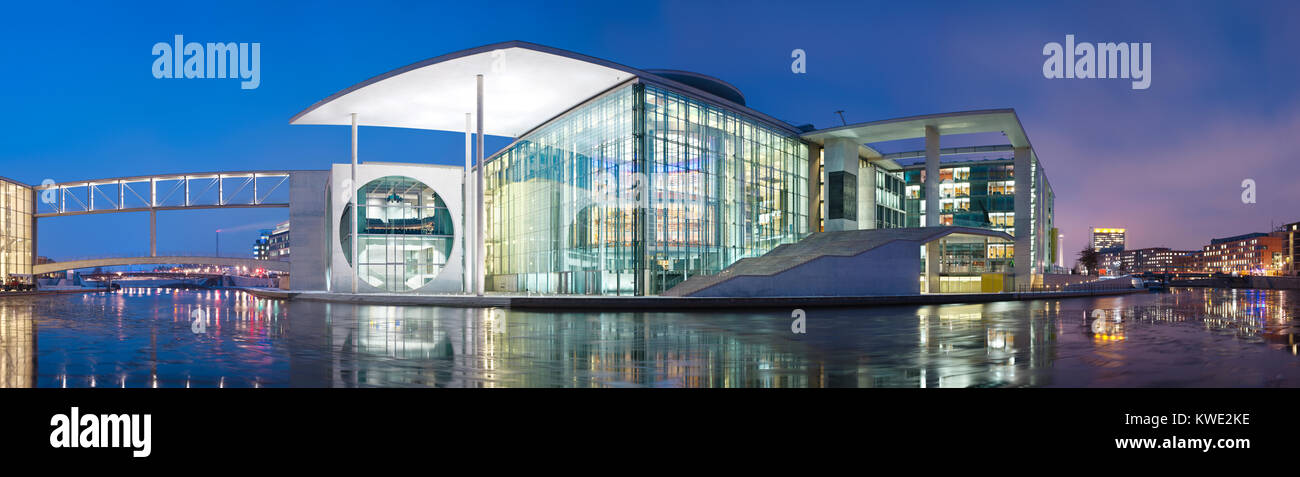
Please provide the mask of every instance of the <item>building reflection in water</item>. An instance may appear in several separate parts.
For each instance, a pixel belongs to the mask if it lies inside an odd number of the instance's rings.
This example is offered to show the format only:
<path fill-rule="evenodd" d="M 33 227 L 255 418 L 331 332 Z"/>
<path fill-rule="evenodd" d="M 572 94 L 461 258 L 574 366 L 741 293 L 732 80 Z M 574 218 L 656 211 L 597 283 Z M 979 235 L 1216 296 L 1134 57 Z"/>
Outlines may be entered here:
<path fill-rule="evenodd" d="M 0 388 L 22 388 L 33 387 L 36 374 L 36 336 L 35 332 L 36 322 L 32 318 L 31 305 L 19 301 L 18 303 L 0 303 Z"/>
<path fill-rule="evenodd" d="M 762 310 L 715 313 L 534 312 L 524 310 L 352 305 L 258 299 L 242 292 L 137 289 L 111 294 L 70 295 L 0 300 L 0 385 L 12 387 L 377 387 L 920 387 L 1218 385 L 1300 385 L 1293 320 L 1297 316 L 1294 292 L 1184 289 L 1166 293 L 1099 298 L 905 307 L 807 309 L 807 334 L 790 333 L 790 310 Z"/>
<path fill-rule="evenodd" d="M 1033 385 L 1038 384 L 1035 373 L 1021 371 L 1051 365 L 1055 332 L 1053 328 L 1058 302 L 1002 302 L 983 304 L 934 305 L 916 308 L 915 317 L 919 342 L 916 348 L 915 369 L 900 369 L 894 360 L 888 360 L 865 372 L 871 375 L 870 382 L 864 382 L 863 386 L 884 387 L 951 387 Z"/>
<path fill-rule="evenodd" d="M 496 309 L 319 305 L 330 317 L 329 331 L 336 354 L 330 386 L 547 387 L 608 387 L 637 386 L 710 387 L 807 387 L 816 368 L 797 356 L 760 340 L 747 341 L 729 333 L 697 329 L 697 322 L 672 316 L 635 313 L 536 313 Z M 293 303 L 295 313 L 301 303 Z"/>

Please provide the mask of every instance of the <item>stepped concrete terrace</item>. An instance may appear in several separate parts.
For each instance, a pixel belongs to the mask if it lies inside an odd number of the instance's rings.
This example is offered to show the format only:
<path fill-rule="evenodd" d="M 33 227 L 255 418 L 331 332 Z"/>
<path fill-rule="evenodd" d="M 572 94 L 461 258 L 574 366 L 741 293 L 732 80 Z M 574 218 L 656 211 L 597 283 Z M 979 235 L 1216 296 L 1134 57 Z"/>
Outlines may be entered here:
<path fill-rule="evenodd" d="M 907 228 L 859 230 L 814 233 L 799 242 L 779 246 L 760 257 L 742 259 L 717 274 L 695 276 L 664 292 L 663 296 L 691 297 L 862 296 L 919 294 L 920 246 L 954 235 L 970 238 L 984 237 L 992 241 L 1013 242 L 1014 238 L 1002 232 L 968 227 L 918 227 Z"/>

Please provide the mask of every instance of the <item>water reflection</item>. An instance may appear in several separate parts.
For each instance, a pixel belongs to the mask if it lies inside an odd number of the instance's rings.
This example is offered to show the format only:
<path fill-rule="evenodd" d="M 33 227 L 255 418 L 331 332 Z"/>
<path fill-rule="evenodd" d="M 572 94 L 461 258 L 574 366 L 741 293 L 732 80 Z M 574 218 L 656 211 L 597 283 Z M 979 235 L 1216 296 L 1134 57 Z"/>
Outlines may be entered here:
<path fill-rule="evenodd" d="M 1297 309 L 1294 292 L 1246 290 L 1180 289 L 1167 293 L 1085 299 L 860 309 L 808 309 L 806 335 L 790 334 L 789 310 L 712 313 L 595 313 L 353 305 L 265 300 L 235 291 L 180 291 L 140 289 L 111 294 L 7 298 L 0 301 L 0 387 L 363 387 L 386 386 L 459 387 L 958 387 L 1035 386 L 1300 386 L 1300 366 L 1295 337 Z"/>

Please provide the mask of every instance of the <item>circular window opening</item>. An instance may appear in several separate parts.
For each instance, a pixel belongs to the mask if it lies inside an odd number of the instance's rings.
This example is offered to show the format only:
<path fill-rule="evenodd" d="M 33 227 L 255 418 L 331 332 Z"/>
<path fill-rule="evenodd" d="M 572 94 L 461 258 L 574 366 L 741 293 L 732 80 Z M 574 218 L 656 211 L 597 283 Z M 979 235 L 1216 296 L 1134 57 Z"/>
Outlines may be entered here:
<path fill-rule="evenodd" d="M 453 220 L 445 203 L 430 187 L 415 179 L 402 176 L 388 176 L 368 182 L 357 190 L 357 203 L 361 212 L 355 215 L 358 236 L 357 253 L 360 258 L 359 263 L 353 264 L 350 220 L 354 220 L 352 205 L 346 205 L 340 224 L 340 238 L 346 260 L 358 274 L 358 279 L 376 288 L 398 292 L 418 289 L 434 279 L 446 265 L 453 245 Z"/>

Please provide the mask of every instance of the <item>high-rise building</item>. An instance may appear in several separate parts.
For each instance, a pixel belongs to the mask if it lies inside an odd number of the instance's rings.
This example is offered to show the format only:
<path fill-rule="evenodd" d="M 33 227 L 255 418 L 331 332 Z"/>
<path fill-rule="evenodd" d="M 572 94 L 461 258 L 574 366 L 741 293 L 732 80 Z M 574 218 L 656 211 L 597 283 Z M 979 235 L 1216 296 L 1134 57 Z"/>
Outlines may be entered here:
<path fill-rule="evenodd" d="M 1110 252 L 1123 251 L 1125 248 L 1125 241 L 1126 229 L 1122 228 L 1093 228 L 1091 232 L 1090 243 L 1093 250 L 1099 252 Z"/>

